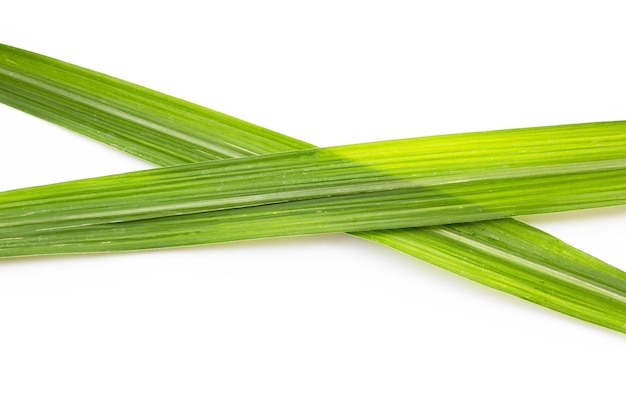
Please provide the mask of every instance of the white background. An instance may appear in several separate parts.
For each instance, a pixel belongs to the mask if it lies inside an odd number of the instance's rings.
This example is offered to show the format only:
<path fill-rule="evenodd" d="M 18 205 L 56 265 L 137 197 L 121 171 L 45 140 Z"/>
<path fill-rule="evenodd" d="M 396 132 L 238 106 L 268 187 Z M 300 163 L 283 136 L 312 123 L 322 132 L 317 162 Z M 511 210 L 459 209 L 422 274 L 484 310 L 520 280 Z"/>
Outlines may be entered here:
<path fill-rule="evenodd" d="M 481 286 L 371 242 L 337 234 L 117 255 L 79 256 L 0 261 L 0 416 L 482 416 L 625 415 L 626 336 L 581 322 Z M 597 1 L 380 1 L 257 1 L 106 2 L 25 1 L 2 4 L 0 42 L 39 52 L 164 91 L 322 146 L 443 133 L 622 119 L 626 117 L 626 28 L 621 2 Z M 0 190 L 145 168 L 149 165 L 2 105 L 0 109 Z M 626 268 L 624 253 L 626 212 L 621 208 L 524 219 L 619 267 Z"/>

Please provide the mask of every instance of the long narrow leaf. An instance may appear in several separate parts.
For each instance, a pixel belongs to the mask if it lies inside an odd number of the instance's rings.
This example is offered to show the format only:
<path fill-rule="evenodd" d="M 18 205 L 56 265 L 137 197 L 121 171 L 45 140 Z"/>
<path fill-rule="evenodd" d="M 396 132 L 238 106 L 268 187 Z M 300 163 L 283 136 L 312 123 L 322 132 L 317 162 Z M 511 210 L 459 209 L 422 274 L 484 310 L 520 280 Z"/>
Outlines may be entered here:
<path fill-rule="evenodd" d="M 0 250 L 0 255 L 11 256 L 11 247 L 30 248 L 30 235 L 39 242 L 50 240 L 60 252 L 116 250 L 120 240 L 141 249 L 299 234 L 369 230 L 457 223 L 528 214 L 623 204 L 626 200 L 626 122 L 614 122 L 450 135 L 296 151 L 272 155 L 190 164 L 10 191 L 0 193 L 0 238 L 12 240 Z M 184 237 L 192 230 L 194 238 Z M 155 222 L 141 223 L 152 218 Z"/>
<path fill-rule="evenodd" d="M 170 164 L 284 151 L 309 147 L 304 143 L 198 106 L 97 73 L 24 51 L 0 45 L 0 78 L 0 99 L 8 104 L 95 138 L 158 164 Z M 624 273 L 572 248 L 560 241 L 519 222 L 508 219 L 480 223 L 391 231 L 361 232 L 360 236 L 376 240 L 483 283 L 580 318 L 623 331 L 624 317 L 623 291 Z M 560 287 L 562 291 L 555 291 L 554 286 Z"/>

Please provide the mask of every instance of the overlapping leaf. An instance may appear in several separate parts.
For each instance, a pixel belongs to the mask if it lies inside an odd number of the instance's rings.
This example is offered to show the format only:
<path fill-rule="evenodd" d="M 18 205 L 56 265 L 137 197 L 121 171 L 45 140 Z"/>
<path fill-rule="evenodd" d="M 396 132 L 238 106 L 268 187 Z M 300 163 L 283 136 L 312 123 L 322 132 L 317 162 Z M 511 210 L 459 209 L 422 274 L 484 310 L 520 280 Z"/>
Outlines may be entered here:
<path fill-rule="evenodd" d="M 6 255 L 104 250 L 138 249 L 137 241 L 155 239 L 154 228 L 163 228 L 158 245 L 202 243 L 222 229 L 222 240 L 336 230 L 359 230 L 363 227 L 387 227 L 407 225 L 401 213 L 421 214 L 418 224 L 468 220 L 466 212 L 473 212 L 468 219 L 489 218 L 538 209 L 536 199 L 550 196 L 553 209 L 559 209 L 621 203 L 623 127 L 616 123 L 443 137 L 421 140 L 420 148 L 405 140 L 403 148 L 369 146 L 316 151 L 254 160 L 251 165 L 290 160 L 287 170 L 282 165 L 282 177 L 263 174 L 265 168 L 276 175 L 276 166 L 248 166 L 251 160 L 238 164 L 209 165 L 223 176 L 203 191 L 222 191 L 222 205 L 206 204 L 190 195 L 174 203 L 166 198 L 146 210 L 133 206 L 134 195 L 126 199 L 114 194 L 111 218 L 83 198 L 70 211 L 62 210 L 65 185 L 9 193 L 2 246 Z M 6 103 L 88 135 L 161 165 L 308 148 L 307 144 L 194 105 L 96 73 L 13 48 L 0 47 L 0 99 Z M 470 224 L 391 231 L 362 232 L 361 236 L 382 242 L 486 284 L 607 327 L 624 331 L 624 274 L 528 226 L 510 219 Z M 238 195 L 232 174 L 246 168 L 258 173 L 268 192 Z M 402 220 L 391 225 L 384 215 L 377 217 L 364 196 L 382 198 Z M 432 157 L 448 147 L 458 151 L 457 157 L 476 164 L 463 166 Z M 535 203 L 509 200 L 517 185 L 527 185 L 526 194 L 536 191 Z M 559 193 L 565 178 L 581 180 L 575 194 Z M 495 154 L 480 155 L 485 143 L 494 151 L 513 150 L 504 164 Z M 433 201 L 448 202 L 451 213 L 431 212 Z M 473 197 L 482 190 L 501 202 L 493 206 L 487 198 L 477 203 Z M 412 170 L 408 151 L 414 151 L 424 171 Z M 519 148 L 534 142 L 542 150 L 521 155 Z M 278 218 L 287 220 L 287 227 L 266 227 Z M 242 206 L 235 217 L 226 222 L 223 214 Z M 163 197 L 161 184 L 149 192 L 153 198 Z M 419 209 L 414 197 L 431 199 Z M 394 152 L 407 159 L 403 164 L 394 159 Z M 335 180 L 320 187 L 324 175 Z M 343 206 L 329 201 L 334 198 L 344 198 Z M 120 224 L 120 213 L 132 221 Z M 335 219 L 325 225 L 318 224 L 319 219 Z M 95 184 L 81 183 L 93 193 Z M 102 239 L 109 232 L 116 243 Z M 356 218 L 368 219 L 355 228 Z M 206 223 L 216 209 L 218 216 Z M 177 168 L 164 175 L 176 176 Z M 161 227 L 153 222 L 167 220 Z M 143 181 L 141 172 L 134 180 Z M 475 182 L 471 187 L 457 185 Z M 177 189 L 176 180 L 168 184 Z M 132 175 L 121 179 L 134 181 Z M 318 180 L 298 182 L 311 177 Z M 114 227 L 102 225 L 114 221 Z M 198 165 L 192 169 L 208 170 Z M 72 184 L 70 194 L 77 192 Z"/>
<path fill-rule="evenodd" d="M 457 223 L 537 213 L 621 204 L 626 202 L 626 157 L 626 121 L 442 136 L 304 150 L 264 156 L 190 164 L 10 191 L 0 193 L 0 242 L 4 242 L 0 255 L 37 254 L 42 244 L 47 253 L 86 252 L 155 248 L 299 234 L 369 230 Z"/>

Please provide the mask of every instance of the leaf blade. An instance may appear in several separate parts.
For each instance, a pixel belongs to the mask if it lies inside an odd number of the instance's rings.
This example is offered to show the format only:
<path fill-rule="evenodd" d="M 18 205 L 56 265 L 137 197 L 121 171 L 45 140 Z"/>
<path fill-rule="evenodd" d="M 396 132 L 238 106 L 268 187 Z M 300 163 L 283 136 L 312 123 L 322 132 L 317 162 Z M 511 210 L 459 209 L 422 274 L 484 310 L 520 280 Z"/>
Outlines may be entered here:
<path fill-rule="evenodd" d="M 0 236 L 50 232 L 64 229 L 172 217 L 167 224 L 172 228 L 187 215 L 204 214 L 209 218 L 213 212 L 224 222 L 240 218 L 238 211 L 248 207 L 257 207 L 256 213 L 263 212 L 269 234 L 258 237 L 277 236 L 274 231 L 294 228 L 301 233 L 296 224 L 316 222 L 305 232 L 344 231 L 423 226 L 485 220 L 512 216 L 622 204 L 626 203 L 626 154 L 626 122 L 614 122 L 513 130 L 474 134 L 448 135 L 296 151 L 278 154 L 182 165 L 37 187 L 0 193 Z M 220 236 L 214 233 L 207 243 L 244 239 L 247 235 Z M 352 216 L 351 224 L 338 228 L 336 218 Z M 297 212 L 301 219 L 278 216 L 293 210 Z"/>
<path fill-rule="evenodd" d="M 124 151 L 161 165 L 169 165 L 222 158 L 221 147 L 225 142 L 235 144 L 228 156 L 242 156 L 305 149 L 313 146 L 202 107 L 91 71 L 22 50 L 0 45 L 0 99 L 8 104 L 116 147 Z M 584 296 L 588 291 L 574 292 L 570 299 L 558 296 L 551 302 L 530 297 L 549 293 L 550 289 L 546 283 L 534 281 L 536 273 L 518 266 L 502 271 L 500 262 L 493 259 L 492 253 L 482 251 L 485 239 L 495 242 L 509 242 L 499 253 L 523 254 L 522 259 L 534 265 L 547 265 L 558 270 L 568 264 L 565 274 L 580 274 L 582 280 L 595 279 L 608 286 L 619 296 L 623 291 L 624 273 L 532 227 L 511 219 L 455 225 L 455 234 L 449 230 L 449 225 L 406 230 L 357 232 L 357 236 L 380 242 L 479 282 L 579 318 L 623 332 L 625 305 L 613 305 L 600 299 L 595 306 L 605 307 L 605 317 L 585 307 Z M 85 116 L 94 110 L 83 100 L 73 100 L 64 92 L 57 93 L 25 83 L 16 87 L 14 81 L 6 77 L 7 71 L 27 76 L 44 75 L 40 80 L 49 81 L 72 93 L 110 106 L 112 111 L 100 105 L 99 119 L 90 121 Z M 548 243 L 553 250 L 549 251 L 542 249 Z M 127 114 L 136 116 L 140 118 L 118 117 Z M 145 117 L 153 124 L 142 123 Z M 177 133 L 182 125 L 184 134 Z M 556 280 L 555 275 L 546 279 Z"/>

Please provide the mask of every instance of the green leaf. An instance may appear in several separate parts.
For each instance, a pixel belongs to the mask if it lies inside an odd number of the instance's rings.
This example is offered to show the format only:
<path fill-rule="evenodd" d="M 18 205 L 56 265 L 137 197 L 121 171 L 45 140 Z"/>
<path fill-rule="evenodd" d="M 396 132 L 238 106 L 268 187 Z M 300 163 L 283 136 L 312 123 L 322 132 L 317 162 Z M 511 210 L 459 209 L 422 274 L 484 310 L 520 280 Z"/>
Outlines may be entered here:
<path fill-rule="evenodd" d="M 550 235 L 513 219 L 498 220 L 432 227 L 361 232 L 355 235 L 385 244 L 465 277 L 540 305 L 622 332 L 626 332 L 626 278 L 624 272 L 578 250 Z"/>
<path fill-rule="evenodd" d="M 82 251 L 119 250 L 118 243 L 123 240 L 123 249 L 142 249 L 289 235 L 421 226 L 466 222 L 520 215 L 621 204 L 626 203 L 626 158 L 619 157 L 626 154 L 626 121 L 439 136 L 305 150 L 269 155 L 182 165 L 4 192 L 0 194 L 0 238 L 10 238 L 14 243 L 0 249 L 0 255 L 10 256 L 13 247 L 34 250 L 30 240 L 51 244 L 62 253 L 69 249 Z"/>
<path fill-rule="evenodd" d="M 208 109 L 94 72 L 32 53 L 0 45 L 0 101 L 82 133 L 150 161 L 163 165 L 287 151 L 306 148 L 310 145 Z M 624 273 L 533 228 L 511 219 L 414 229 L 358 232 L 359 236 L 383 243 L 485 284 L 580 318 L 622 331 L 626 322 L 624 295 Z M 78 249 L 65 246 L 51 246 L 52 252 L 84 250 L 79 243 Z M 19 237 L 6 237 L 2 245 L 19 242 Z M 47 245 L 64 245 L 57 242 L 44 243 L 39 250 L 44 252 Z"/>

